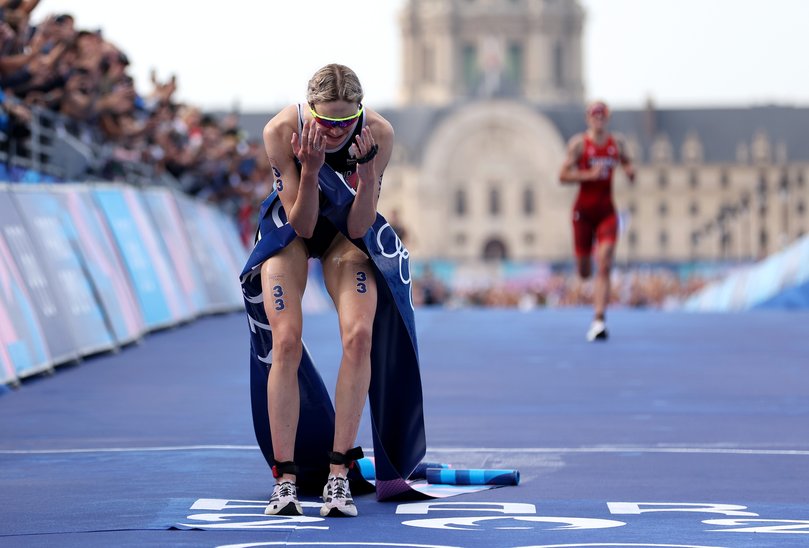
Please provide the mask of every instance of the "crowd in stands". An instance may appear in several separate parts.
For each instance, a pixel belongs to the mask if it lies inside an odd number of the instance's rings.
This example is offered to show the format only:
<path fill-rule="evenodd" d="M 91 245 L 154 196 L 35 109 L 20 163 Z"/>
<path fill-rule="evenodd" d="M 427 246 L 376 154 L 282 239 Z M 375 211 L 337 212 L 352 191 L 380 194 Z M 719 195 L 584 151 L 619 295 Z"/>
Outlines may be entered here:
<path fill-rule="evenodd" d="M 470 284 L 452 280 L 442 280 L 426 267 L 414 280 L 414 304 L 421 306 L 439 305 L 453 307 L 514 307 L 526 310 L 541 307 L 563 307 L 592 306 L 593 280 L 583 281 L 573 272 L 554 272 L 529 281 L 503 280 L 482 284 Z M 612 275 L 610 306 L 621 307 L 663 309 L 673 309 L 716 277 L 713 275 L 692 274 L 685 276 L 670 268 L 660 267 L 616 269 Z"/>
<path fill-rule="evenodd" d="M 62 128 L 99 152 L 102 161 L 89 164 L 87 172 L 75 179 L 113 181 L 124 180 L 128 163 L 149 166 L 152 179 L 171 182 L 184 192 L 217 202 L 234 214 L 244 225 L 244 237 L 247 241 L 252 235 L 255 206 L 268 192 L 268 162 L 261 146 L 248 140 L 238 126 L 235 114 L 219 118 L 205 114 L 197 107 L 179 102 L 174 98 L 178 83 L 174 75 L 162 82 L 152 73 L 151 90 L 144 93 L 135 89 L 135 82 L 128 72 L 129 56 L 98 30 L 82 29 L 70 14 L 48 14 L 34 22 L 39 0 L 0 0 L 0 144 L 6 152 L 15 151 L 22 156 L 36 108 L 58 113 Z"/>

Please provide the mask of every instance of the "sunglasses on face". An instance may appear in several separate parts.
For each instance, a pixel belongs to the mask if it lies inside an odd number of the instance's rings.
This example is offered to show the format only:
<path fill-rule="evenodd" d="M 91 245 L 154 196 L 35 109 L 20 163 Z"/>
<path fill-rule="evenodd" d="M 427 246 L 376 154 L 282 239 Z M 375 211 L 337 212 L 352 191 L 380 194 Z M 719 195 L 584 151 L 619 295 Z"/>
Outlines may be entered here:
<path fill-rule="evenodd" d="M 595 106 L 590 109 L 588 114 L 594 118 L 606 118 L 608 114 L 606 107 L 600 106 Z"/>
<path fill-rule="evenodd" d="M 317 123 L 329 128 L 346 128 L 353 124 L 360 116 L 364 110 L 361 103 L 357 112 L 350 116 L 342 118 L 334 118 L 323 116 L 317 113 L 310 104 L 310 112 Z"/>

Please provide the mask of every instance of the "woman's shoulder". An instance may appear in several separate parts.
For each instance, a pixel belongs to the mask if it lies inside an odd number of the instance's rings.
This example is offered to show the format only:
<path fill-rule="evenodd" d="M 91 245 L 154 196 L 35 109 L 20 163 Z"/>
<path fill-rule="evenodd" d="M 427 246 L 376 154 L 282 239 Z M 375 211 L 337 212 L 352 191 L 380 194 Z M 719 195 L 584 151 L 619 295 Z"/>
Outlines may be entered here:
<path fill-rule="evenodd" d="M 288 133 L 297 132 L 298 109 L 296 103 L 285 107 L 269 120 L 264 127 L 264 135 L 276 135 L 280 133 Z"/>
<path fill-rule="evenodd" d="M 379 113 L 371 109 L 366 108 L 365 110 L 367 114 L 367 124 L 376 136 L 388 135 L 393 136 L 394 130 L 392 124 Z"/>

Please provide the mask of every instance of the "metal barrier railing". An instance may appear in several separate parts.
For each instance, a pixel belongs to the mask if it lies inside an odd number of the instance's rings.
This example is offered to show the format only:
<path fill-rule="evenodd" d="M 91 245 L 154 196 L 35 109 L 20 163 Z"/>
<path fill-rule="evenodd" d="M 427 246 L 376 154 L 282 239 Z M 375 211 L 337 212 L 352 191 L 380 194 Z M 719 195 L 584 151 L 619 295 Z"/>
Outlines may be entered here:
<path fill-rule="evenodd" d="M 64 117 L 56 112 L 38 107 L 31 107 L 32 116 L 27 137 L 21 139 L 0 133 L 0 139 L 5 138 L 0 149 L 0 160 L 6 167 L 8 173 L 26 169 L 36 175 L 44 175 L 59 181 L 70 181 L 74 182 L 106 180 L 119 180 L 140 186 L 177 183 L 165 175 L 157 177 L 155 167 L 145 163 L 122 159 L 116 152 L 121 146 L 105 140 L 96 127 Z M 106 167 L 115 162 L 115 175 L 111 177 Z"/>

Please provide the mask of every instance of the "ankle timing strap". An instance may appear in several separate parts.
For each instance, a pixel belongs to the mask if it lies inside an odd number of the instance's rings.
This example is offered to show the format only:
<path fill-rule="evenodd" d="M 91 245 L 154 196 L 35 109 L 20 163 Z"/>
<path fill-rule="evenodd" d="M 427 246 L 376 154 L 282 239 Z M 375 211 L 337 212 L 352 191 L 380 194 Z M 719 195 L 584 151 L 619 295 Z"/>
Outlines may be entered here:
<path fill-rule="evenodd" d="M 334 464 L 343 465 L 350 469 L 352 469 L 355 465 L 356 460 L 365 457 L 361 447 L 359 446 L 348 450 L 344 453 L 336 452 L 329 452 L 329 458 L 330 464 Z"/>
<path fill-rule="evenodd" d="M 276 462 L 276 464 L 272 466 L 272 473 L 274 478 L 279 478 L 285 474 L 297 475 L 298 471 L 297 467 L 293 461 L 287 461 L 283 462 Z"/>

